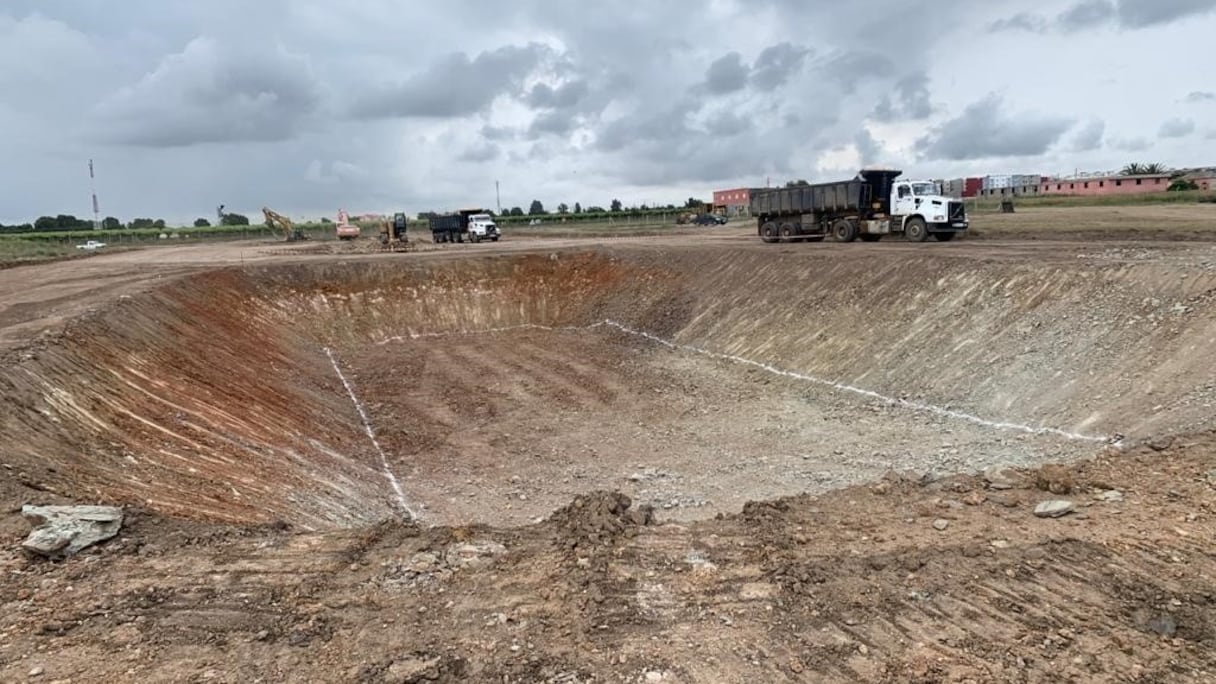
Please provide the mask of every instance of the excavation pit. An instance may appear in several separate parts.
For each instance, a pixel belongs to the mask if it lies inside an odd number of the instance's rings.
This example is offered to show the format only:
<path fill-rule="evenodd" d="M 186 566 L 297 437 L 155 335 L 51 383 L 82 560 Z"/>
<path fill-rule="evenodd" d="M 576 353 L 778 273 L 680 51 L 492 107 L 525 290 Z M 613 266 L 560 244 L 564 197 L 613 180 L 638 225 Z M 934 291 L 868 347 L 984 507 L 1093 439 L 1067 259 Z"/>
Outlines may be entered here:
<path fill-rule="evenodd" d="M 4 371 L 6 463 L 49 494 L 79 500 L 140 505 L 171 516 L 235 523 L 285 522 L 304 529 L 364 526 L 390 517 L 416 516 L 428 524 L 526 525 L 590 489 L 615 489 L 656 508 L 660 519 L 689 520 L 738 511 L 748 501 L 830 489 L 900 471 L 917 477 L 1068 459 L 1094 453 L 1109 442 L 1201 426 L 1209 419 L 1200 400 L 1211 376 L 1188 351 L 1211 335 L 1208 320 L 1163 329 L 1126 323 L 1127 311 L 1151 288 L 1162 308 L 1185 296 L 1151 267 L 1016 268 L 927 255 L 895 259 L 860 253 L 830 260 L 804 255 L 602 251 L 473 259 L 367 260 L 225 269 L 185 277 L 76 320 L 59 338 L 22 351 Z"/>

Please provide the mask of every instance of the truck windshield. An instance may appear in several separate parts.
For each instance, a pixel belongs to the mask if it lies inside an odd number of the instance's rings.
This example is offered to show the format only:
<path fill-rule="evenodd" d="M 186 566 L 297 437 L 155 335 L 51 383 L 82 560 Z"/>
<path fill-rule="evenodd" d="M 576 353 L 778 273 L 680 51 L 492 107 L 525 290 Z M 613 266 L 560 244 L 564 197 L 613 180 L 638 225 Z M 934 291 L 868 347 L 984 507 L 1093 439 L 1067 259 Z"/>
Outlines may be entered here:
<path fill-rule="evenodd" d="M 492 217 L 487 214 L 477 214 L 471 216 L 470 220 L 474 221 L 483 222 L 492 222 Z"/>
<path fill-rule="evenodd" d="M 919 196 L 930 196 L 939 194 L 936 184 L 930 183 L 913 183 L 912 186 L 914 195 Z"/>

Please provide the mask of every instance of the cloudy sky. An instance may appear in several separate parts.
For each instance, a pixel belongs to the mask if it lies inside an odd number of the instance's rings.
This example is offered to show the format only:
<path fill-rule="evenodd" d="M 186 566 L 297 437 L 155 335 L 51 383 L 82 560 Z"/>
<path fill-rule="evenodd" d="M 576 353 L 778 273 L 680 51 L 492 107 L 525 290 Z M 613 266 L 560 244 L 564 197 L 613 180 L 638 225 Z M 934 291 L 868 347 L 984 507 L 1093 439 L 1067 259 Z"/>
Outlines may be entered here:
<path fill-rule="evenodd" d="M 388 0 L 3 0 L 0 17 L 0 222 L 28 221 L 42 214 L 91 214 L 86 160 L 95 159 L 103 214 L 184 220 L 213 215 L 217 203 L 254 216 L 264 204 L 298 217 L 369 212 L 416 211 L 495 205 L 495 180 L 500 181 L 504 208 L 540 199 L 546 204 L 669 203 L 728 187 L 852 176 L 860 164 L 879 163 L 932 177 L 1008 172 L 1048 174 L 1117 168 L 1128 161 L 1158 161 L 1174 166 L 1216 164 L 1216 80 L 1208 53 L 1216 27 L 1216 0 L 1007 0 L 997 3 L 950 0 L 656 0 L 591 3 L 572 0 L 450 0 L 441 3 Z"/>

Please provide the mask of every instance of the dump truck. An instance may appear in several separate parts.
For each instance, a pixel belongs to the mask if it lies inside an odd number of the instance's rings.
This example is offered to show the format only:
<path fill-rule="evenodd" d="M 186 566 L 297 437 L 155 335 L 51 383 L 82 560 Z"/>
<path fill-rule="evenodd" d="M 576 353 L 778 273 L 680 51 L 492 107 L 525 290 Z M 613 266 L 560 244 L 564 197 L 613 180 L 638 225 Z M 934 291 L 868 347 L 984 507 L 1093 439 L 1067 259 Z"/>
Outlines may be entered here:
<path fill-rule="evenodd" d="M 911 242 L 923 242 L 931 236 L 938 241 L 947 242 L 964 233 L 970 227 L 963 202 L 942 196 L 939 185 L 930 181 L 899 180 L 900 170 L 871 168 L 864 169 L 852 180 L 815 184 L 801 184 L 778 188 L 760 188 L 751 190 L 750 211 L 757 219 L 757 232 L 764 242 L 822 241 L 829 236 L 840 242 L 876 242 L 889 235 L 900 235 Z"/>
<path fill-rule="evenodd" d="M 483 209 L 468 209 L 452 213 L 432 215 L 429 220 L 433 241 L 437 243 L 452 242 L 464 242 L 466 235 L 471 243 L 485 240 L 498 241 L 501 235 L 493 217 Z"/>

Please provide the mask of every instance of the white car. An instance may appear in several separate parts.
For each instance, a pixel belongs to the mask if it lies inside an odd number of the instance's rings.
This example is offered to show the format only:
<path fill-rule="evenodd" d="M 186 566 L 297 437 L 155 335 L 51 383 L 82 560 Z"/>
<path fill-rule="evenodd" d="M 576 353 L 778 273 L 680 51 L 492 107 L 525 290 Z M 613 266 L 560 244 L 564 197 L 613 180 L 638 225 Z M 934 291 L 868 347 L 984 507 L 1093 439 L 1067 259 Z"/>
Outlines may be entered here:
<path fill-rule="evenodd" d="M 83 244 L 76 245 L 77 249 L 89 250 L 90 251 L 102 248 L 106 246 L 105 243 L 93 240 L 89 240 Z"/>

